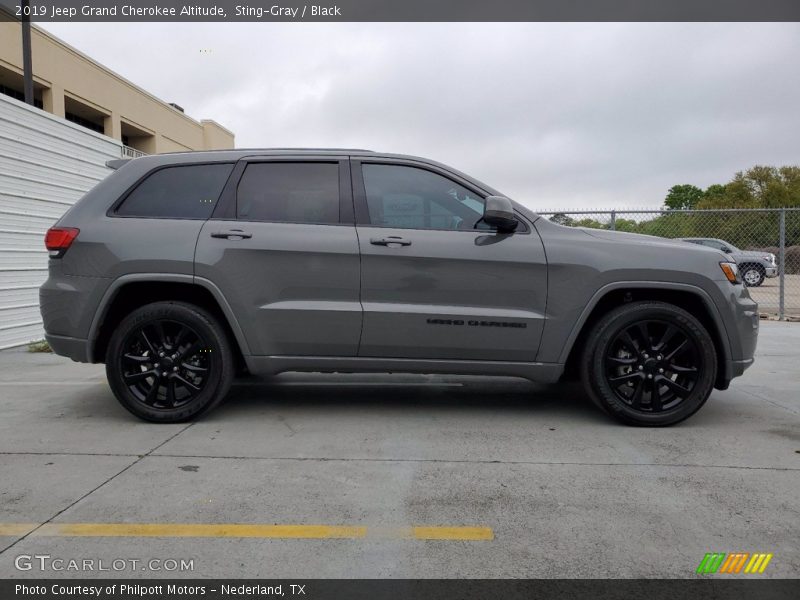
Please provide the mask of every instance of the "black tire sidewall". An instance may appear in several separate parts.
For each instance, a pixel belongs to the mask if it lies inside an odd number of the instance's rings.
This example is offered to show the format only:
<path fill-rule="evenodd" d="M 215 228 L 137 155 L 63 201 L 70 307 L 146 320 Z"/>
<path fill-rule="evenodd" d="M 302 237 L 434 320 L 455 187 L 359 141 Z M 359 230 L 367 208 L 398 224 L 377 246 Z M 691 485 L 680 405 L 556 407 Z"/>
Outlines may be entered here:
<path fill-rule="evenodd" d="M 628 424 L 643 426 L 668 426 L 687 419 L 703 406 L 714 387 L 717 369 L 717 356 L 713 340 L 703 325 L 687 311 L 673 305 L 657 302 L 641 302 L 622 306 L 610 312 L 599 321 L 588 338 L 582 363 L 582 378 L 587 391 L 594 402 L 616 418 Z M 670 322 L 692 337 L 702 355 L 703 365 L 700 376 L 691 394 L 676 407 L 668 411 L 652 414 L 634 410 L 617 397 L 605 377 L 605 359 L 607 348 L 621 329 L 642 320 L 661 320 Z"/>
<path fill-rule="evenodd" d="M 185 421 L 197 416 L 213 407 L 223 399 L 229 388 L 234 375 L 233 357 L 230 345 L 224 330 L 210 314 L 198 307 L 189 304 L 174 302 L 157 302 L 137 309 L 124 318 L 115 330 L 111 337 L 106 357 L 106 371 L 109 384 L 114 394 L 122 406 L 135 415 L 148 421 L 164 423 L 173 423 Z M 184 406 L 169 410 L 148 407 L 136 398 L 129 390 L 122 377 L 121 366 L 121 356 L 124 350 L 123 345 L 131 332 L 149 322 L 161 319 L 165 319 L 183 323 L 197 331 L 208 343 L 209 349 L 214 357 L 207 382 L 197 397 Z"/>

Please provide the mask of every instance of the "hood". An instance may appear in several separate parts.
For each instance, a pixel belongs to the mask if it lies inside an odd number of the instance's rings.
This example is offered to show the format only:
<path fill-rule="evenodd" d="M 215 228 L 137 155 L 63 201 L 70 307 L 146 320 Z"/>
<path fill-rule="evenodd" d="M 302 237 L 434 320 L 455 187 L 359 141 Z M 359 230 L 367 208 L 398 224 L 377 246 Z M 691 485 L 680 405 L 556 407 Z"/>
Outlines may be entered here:
<path fill-rule="evenodd" d="M 733 253 L 734 255 L 752 258 L 761 258 L 767 256 L 774 256 L 774 254 L 770 252 L 766 251 L 761 252 L 759 251 L 739 251 Z"/>
<path fill-rule="evenodd" d="M 673 239 L 643 234 L 588 228 L 576 228 L 591 236 L 604 240 L 613 241 L 624 243 L 638 243 L 653 246 L 659 246 L 669 248 L 679 248 L 685 251 L 694 251 L 704 253 L 712 253 L 730 260 L 730 258 L 720 251 L 707 246 L 695 244 L 678 239 Z"/>
<path fill-rule="evenodd" d="M 673 239 L 644 234 L 588 228 L 577 228 L 594 237 L 605 239 L 612 241 L 622 241 L 627 242 L 634 241 L 662 245 L 678 245 L 682 247 L 694 247 L 703 250 L 710 250 L 714 252 L 719 252 L 709 247 L 689 243 L 679 239 Z"/>

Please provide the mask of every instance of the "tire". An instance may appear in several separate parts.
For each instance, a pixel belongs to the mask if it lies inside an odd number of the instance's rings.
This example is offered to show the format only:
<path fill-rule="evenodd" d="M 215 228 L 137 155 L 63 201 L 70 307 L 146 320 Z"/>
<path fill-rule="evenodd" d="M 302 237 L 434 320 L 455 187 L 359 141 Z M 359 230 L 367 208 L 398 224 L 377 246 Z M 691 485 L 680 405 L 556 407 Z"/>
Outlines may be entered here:
<path fill-rule="evenodd" d="M 748 287 L 758 287 L 762 285 L 766 275 L 765 270 L 762 266 L 755 264 L 747 264 L 742 266 L 741 275 L 744 285 Z"/>
<path fill-rule="evenodd" d="M 623 423 L 638 426 L 668 426 L 687 419 L 703 406 L 713 389 L 717 371 L 717 356 L 713 341 L 708 331 L 694 316 L 679 307 L 662 302 L 646 301 L 623 305 L 605 314 L 591 330 L 584 348 L 581 364 L 581 376 L 586 392 L 595 404 Z"/>
<path fill-rule="evenodd" d="M 106 372 L 111 389 L 122 406 L 138 417 L 151 422 L 174 423 L 190 420 L 218 405 L 225 397 L 234 378 L 235 367 L 232 347 L 222 326 L 210 313 L 194 305 L 177 302 L 158 302 L 143 306 L 126 316 L 111 335 L 106 360 Z"/>

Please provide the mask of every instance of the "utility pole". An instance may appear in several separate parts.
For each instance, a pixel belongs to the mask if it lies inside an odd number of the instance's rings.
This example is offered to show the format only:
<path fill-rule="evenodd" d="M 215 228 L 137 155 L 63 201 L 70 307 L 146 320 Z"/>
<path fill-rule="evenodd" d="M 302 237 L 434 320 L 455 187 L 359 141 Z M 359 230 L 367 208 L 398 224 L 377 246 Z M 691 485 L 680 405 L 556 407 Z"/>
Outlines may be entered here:
<path fill-rule="evenodd" d="M 22 30 L 23 73 L 24 81 L 24 101 L 30 105 L 34 105 L 33 75 L 32 70 L 31 35 L 30 10 L 30 0 L 22 0 L 22 11 L 23 11 L 21 24 Z"/>

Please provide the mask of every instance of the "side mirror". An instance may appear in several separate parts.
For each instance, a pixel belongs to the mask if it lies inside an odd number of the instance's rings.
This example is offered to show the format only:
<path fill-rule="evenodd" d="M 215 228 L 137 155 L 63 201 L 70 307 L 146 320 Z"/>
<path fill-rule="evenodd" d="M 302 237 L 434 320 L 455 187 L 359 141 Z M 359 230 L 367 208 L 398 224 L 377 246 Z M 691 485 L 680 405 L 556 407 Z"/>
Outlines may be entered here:
<path fill-rule="evenodd" d="M 508 198 L 500 196 L 488 196 L 485 201 L 483 220 L 488 224 L 495 227 L 500 231 L 514 231 L 518 225 L 518 221 L 514 213 L 513 206 L 511 202 Z"/>
<path fill-rule="evenodd" d="M 731 249 L 727 247 L 724 247 L 721 249 L 723 253 L 730 254 L 731 254 Z"/>

